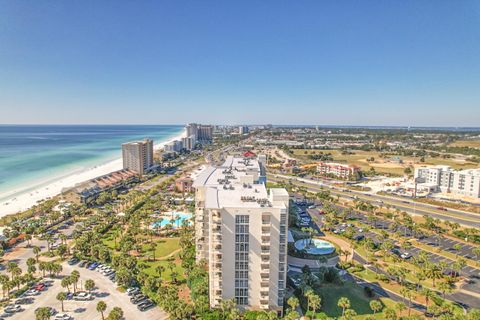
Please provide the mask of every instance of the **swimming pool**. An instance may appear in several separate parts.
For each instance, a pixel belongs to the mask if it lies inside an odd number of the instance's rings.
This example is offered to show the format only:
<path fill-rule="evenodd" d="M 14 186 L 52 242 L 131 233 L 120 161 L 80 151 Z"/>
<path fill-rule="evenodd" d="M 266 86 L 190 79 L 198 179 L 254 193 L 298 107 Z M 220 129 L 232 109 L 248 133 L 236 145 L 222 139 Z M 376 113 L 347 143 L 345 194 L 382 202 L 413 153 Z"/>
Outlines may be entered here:
<path fill-rule="evenodd" d="M 295 243 L 295 248 L 300 251 L 305 249 L 308 254 L 319 255 L 324 255 L 333 253 L 335 250 L 335 248 L 333 244 L 327 241 L 318 239 L 300 239 L 302 240 L 297 240 Z"/>
<path fill-rule="evenodd" d="M 174 229 L 183 225 L 183 221 L 187 220 L 187 222 L 189 225 L 193 222 L 189 219 L 193 216 L 189 213 L 179 212 L 167 212 L 166 214 L 165 212 L 163 219 L 160 219 L 156 221 L 151 224 L 151 228 L 162 228 L 166 226 L 168 224 L 170 224 L 172 219 L 176 221 L 173 222 L 173 227 Z"/>

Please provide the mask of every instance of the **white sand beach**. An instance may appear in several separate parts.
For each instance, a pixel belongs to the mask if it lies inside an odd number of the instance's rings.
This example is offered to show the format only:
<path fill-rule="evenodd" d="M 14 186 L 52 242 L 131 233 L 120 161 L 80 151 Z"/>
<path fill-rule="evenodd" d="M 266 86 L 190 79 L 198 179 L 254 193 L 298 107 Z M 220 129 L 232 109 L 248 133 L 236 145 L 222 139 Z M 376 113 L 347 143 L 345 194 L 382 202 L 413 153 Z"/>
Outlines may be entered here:
<path fill-rule="evenodd" d="M 114 171 L 122 169 L 122 160 L 121 158 L 90 168 L 61 177 L 57 180 L 48 182 L 38 182 L 39 189 L 29 190 L 19 194 L 17 193 L 11 198 L 0 203 L 0 217 L 10 214 L 20 212 L 26 210 L 40 201 L 55 196 L 61 193 L 62 189 L 75 186 L 77 184 L 90 179 L 107 174 Z M 174 140 L 179 140 L 186 135 L 184 131 L 180 134 L 167 141 L 154 145 L 154 149 L 157 150 L 164 147 L 164 145 Z M 4 198 L 5 195 L 0 194 L 0 198 Z"/>

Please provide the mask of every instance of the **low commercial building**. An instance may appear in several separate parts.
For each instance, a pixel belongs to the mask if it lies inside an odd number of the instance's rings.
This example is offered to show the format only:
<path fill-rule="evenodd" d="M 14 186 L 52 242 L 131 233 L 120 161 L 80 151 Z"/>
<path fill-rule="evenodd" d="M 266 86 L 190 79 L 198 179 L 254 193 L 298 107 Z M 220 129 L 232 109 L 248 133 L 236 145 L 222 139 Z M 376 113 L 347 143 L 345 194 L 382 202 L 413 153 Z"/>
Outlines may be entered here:
<path fill-rule="evenodd" d="M 196 208 L 196 257 L 198 261 L 204 260 L 208 263 L 210 305 L 217 308 L 223 300 L 234 298 L 238 307 L 242 309 L 273 310 L 282 314 L 286 286 L 288 217 L 289 194 L 282 188 L 267 189 L 262 180 L 262 164 L 255 159 L 229 157 L 221 167 L 207 167 L 194 181 Z"/>
<path fill-rule="evenodd" d="M 358 166 L 336 163 L 331 163 L 321 162 L 317 164 L 317 173 L 324 175 L 331 175 L 338 178 L 347 179 L 356 178 L 360 170 Z"/>
<path fill-rule="evenodd" d="M 416 167 L 414 176 L 417 183 L 436 187 L 434 191 L 475 198 L 480 198 L 480 169 L 453 170 L 451 167 L 439 165 L 438 166 L 420 167 Z"/>
<path fill-rule="evenodd" d="M 175 184 L 176 188 L 179 192 L 192 192 L 193 190 L 193 186 L 192 188 L 193 183 L 193 179 L 189 177 L 180 177 L 175 180 Z"/>

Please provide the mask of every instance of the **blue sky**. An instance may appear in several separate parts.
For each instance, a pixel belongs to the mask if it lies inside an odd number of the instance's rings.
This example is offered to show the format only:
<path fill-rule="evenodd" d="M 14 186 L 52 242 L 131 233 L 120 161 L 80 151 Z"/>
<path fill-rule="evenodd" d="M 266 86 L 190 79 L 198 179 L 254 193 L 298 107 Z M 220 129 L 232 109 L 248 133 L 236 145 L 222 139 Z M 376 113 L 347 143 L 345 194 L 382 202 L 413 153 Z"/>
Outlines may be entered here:
<path fill-rule="evenodd" d="M 191 121 L 234 124 L 245 123 L 374 125 L 480 126 L 480 1 L 413 0 L 409 1 L 197 1 L 0 1 L 0 123 L 183 123 Z"/>

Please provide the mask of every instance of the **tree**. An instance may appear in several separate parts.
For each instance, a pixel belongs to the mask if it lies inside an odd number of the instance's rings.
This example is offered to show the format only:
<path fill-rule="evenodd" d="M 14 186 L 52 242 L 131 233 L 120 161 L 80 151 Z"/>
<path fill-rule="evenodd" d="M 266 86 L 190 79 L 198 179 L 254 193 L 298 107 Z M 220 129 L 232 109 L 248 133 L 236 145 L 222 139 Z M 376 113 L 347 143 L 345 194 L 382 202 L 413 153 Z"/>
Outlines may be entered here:
<path fill-rule="evenodd" d="M 74 293 L 75 293 L 77 288 L 77 284 L 80 278 L 80 274 L 77 270 L 73 270 L 70 276 L 71 282 L 73 285 Z"/>
<path fill-rule="evenodd" d="M 480 247 L 476 247 L 474 248 L 473 248 L 472 252 L 474 253 L 477 258 L 477 265 L 479 261 L 480 263 Z"/>
<path fill-rule="evenodd" d="M 122 319 L 124 314 L 123 310 L 119 307 L 114 307 L 110 313 L 109 314 L 107 318 L 107 320 L 118 320 Z"/>
<path fill-rule="evenodd" d="M 451 293 L 452 292 L 452 288 L 450 284 L 447 282 L 441 282 L 438 284 L 438 288 L 442 293 L 443 298 L 445 301 L 446 295 L 447 293 Z"/>
<path fill-rule="evenodd" d="M 37 246 L 33 246 L 32 248 L 34 255 L 35 253 L 37 264 L 39 261 L 39 254 L 41 251 L 41 249 Z"/>
<path fill-rule="evenodd" d="M 394 309 L 388 308 L 387 308 L 384 313 L 385 315 L 385 319 L 388 320 L 397 320 L 397 315 Z"/>
<path fill-rule="evenodd" d="M 342 308 L 342 316 L 346 315 L 345 314 L 345 310 L 349 308 L 350 308 L 350 301 L 349 299 L 345 297 L 341 297 L 338 301 L 337 305 L 341 308 Z"/>
<path fill-rule="evenodd" d="M 59 292 L 56 297 L 56 299 L 60 301 L 61 303 L 61 307 L 63 313 L 64 311 L 64 299 L 65 301 L 67 297 L 65 293 L 66 292 Z"/>
<path fill-rule="evenodd" d="M 292 311 L 295 311 L 299 304 L 299 302 L 298 298 L 297 298 L 293 296 L 291 297 L 287 300 L 287 303 L 290 307 Z"/>
<path fill-rule="evenodd" d="M 51 316 L 50 309 L 46 307 L 39 307 L 35 312 L 35 316 L 36 320 L 46 320 L 50 319 Z"/>
<path fill-rule="evenodd" d="M 97 312 L 101 313 L 102 319 L 103 320 L 104 320 L 104 312 L 106 311 L 107 307 L 106 303 L 103 301 L 99 301 L 97 304 L 96 308 Z"/>
<path fill-rule="evenodd" d="M 94 280 L 90 279 L 87 279 L 85 282 L 85 289 L 90 292 L 95 288 L 95 284 Z"/>
<path fill-rule="evenodd" d="M 70 292 L 70 290 L 69 286 L 71 283 L 71 278 L 69 277 L 64 277 L 61 281 L 61 285 L 63 288 L 67 288 L 68 292 Z"/>
<path fill-rule="evenodd" d="M 455 243 L 457 244 L 454 244 L 452 248 L 455 250 L 456 256 L 458 259 L 458 254 L 462 247 L 459 243 Z"/>
<path fill-rule="evenodd" d="M 370 306 L 370 307 L 374 313 L 375 314 L 382 309 L 382 303 L 378 300 L 373 300 L 369 302 Z"/>

